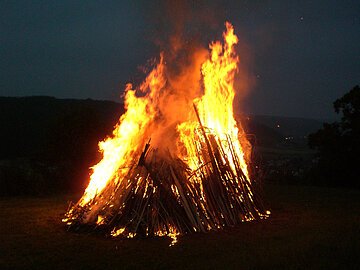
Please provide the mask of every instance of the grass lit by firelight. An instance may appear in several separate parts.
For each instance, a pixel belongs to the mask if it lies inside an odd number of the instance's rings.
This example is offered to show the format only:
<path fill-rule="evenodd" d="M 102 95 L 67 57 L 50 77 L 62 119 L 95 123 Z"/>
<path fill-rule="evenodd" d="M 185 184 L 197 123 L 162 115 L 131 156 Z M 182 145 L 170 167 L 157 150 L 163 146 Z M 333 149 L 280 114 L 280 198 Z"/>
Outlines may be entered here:
<path fill-rule="evenodd" d="M 360 266 L 360 191 L 324 188 L 266 185 L 265 194 L 272 213 L 271 219 L 260 222 L 245 223 L 238 227 L 216 232 L 188 235 L 181 237 L 175 246 L 169 247 L 170 239 L 114 239 L 92 234 L 79 234 L 67 232 L 61 219 L 67 207 L 67 201 L 79 199 L 76 195 L 41 198 L 0 198 L 0 232 L 1 236 L 0 251 L 0 269 L 137 269 L 141 268 L 152 269 L 355 269 Z"/>

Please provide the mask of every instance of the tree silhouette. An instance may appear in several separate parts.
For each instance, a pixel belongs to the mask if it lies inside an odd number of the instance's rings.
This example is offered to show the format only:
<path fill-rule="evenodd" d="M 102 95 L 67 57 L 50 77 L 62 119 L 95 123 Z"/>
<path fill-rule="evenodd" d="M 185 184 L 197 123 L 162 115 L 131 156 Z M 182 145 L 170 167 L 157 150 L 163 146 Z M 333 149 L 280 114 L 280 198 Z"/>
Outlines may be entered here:
<path fill-rule="evenodd" d="M 360 87 L 357 85 L 342 97 L 338 99 L 334 102 L 334 109 L 337 114 L 342 114 L 341 122 L 330 123 L 324 123 L 323 128 L 314 133 L 309 135 L 308 143 L 311 148 L 318 150 L 318 160 L 311 173 L 312 178 L 315 183 L 328 185 L 360 187 L 360 182 L 358 179 L 360 171 L 360 167 L 358 162 L 360 150 Z"/>

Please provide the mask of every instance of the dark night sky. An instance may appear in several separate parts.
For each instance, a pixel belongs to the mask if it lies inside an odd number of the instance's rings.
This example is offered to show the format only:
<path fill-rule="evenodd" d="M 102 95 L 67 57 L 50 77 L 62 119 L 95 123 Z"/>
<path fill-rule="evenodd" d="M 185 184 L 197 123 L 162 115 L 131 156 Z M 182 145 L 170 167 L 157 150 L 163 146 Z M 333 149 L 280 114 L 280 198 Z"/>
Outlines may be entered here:
<path fill-rule="evenodd" d="M 82 98 L 105 99 L 120 101 L 119 97 L 126 81 L 133 80 L 139 76 L 138 66 L 144 64 L 149 58 L 158 56 L 158 50 L 154 43 L 155 36 L 159 35 L 157 17 L 167 11 L 161 7 L 161 1 L 60 1 L 56 0 L 38 1 L 8 1 L 0 0 L 0 96 L 9 96 L 50 95 L 61 98 Z M 210 32 L 219 35 L 210 37 L 208 41 L 217 38 L 223 30 L 223 20 L 227 19 L 233 23 L 237 34 L 247 49 L 247 58 L 252 60 L 248 67 L 256 79 L 243 105 L 248 112 L 263 114 L 317 118 L 333 118 L 332 102 L 360 82 L 360 1 L 322 1 L 201 1 L 189 1 L 188 7 L 204 8 L 217 23 L 213 24 Z"/>

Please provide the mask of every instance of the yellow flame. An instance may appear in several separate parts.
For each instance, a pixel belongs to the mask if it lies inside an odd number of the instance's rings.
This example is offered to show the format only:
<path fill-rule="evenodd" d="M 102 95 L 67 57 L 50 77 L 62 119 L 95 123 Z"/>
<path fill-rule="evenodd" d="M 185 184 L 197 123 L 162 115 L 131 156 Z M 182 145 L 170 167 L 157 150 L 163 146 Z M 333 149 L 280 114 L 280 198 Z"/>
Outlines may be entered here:
<path fill-rule="evenodd" d="M 234 78 L 237 71 L 237 67 L 239 59 L 234 50 L 234 45 L 238 43 L 238 39 L 234 32 L 233 26 L 227 22 L 226 27 L 227 31 L 223 35 L 225 43 L 223 46 L 219 41 L 210 44 L 211 56 L 202 66 L 201 71 L 203 76 L 204 88 L 204 95 L 194 100 L 199 112 L 200 117 L 203 125 L 211 130 L 212 134 L 215 134 L 221 141 L 226 142 L 228 141 L 226 136 L 229 136 L 234 145 L 235 154 L 240 160 L 241 168 L 249 181 L 248 171 L 244 155 L 244 150 L 239 140 L 239 136 L 243 136 L 245 134 L 241 127 L 238 127 L 234 118 L 233 107 L 233 103 L 235 95 L 234 84 Z M 194 144 L 194 138 L 195 130 L 199 123 L 192 112 L 192 120 L 182 123 L 177 127 L 180 134 L 180 139 L 187 150 L 187 155 L 182 157 L 187 161 L 189 166 L 194 170 L 200 166 L 199 162 Z M 229 146 L 225 151 L 233 169 L 234 165 L 233 157 Z"/>
<path fill-rule="evenodd" d="M 106 202 L 106 196 L 110 196 L 112 190 L 111 187 L 118 186 L 123 180 L 127 189 L 133 180 L 125 179 L 130 167 L 136 162 L 147 141 L 154 133 L 158 134 L 157 142 L 161 143 L 163 132 L 159 132 L 163 127 L 176 126 L 175 152 L 189 167 L 194 172 L 201 166 L 207 163 L 199 153 L 199 145 L 205 137 L 199 135 L 199 121 L 192 106 L 195 105 L 196 109 L 204 130 L 210 130 L 214 140 L 220 140 L 230 167 L 236 172 L 235 164 L 239 164 L 249 185 L 250 179 L 247 164 L 249 152 L 248 143 L 243 128 L 234 120 L 233 104 L 235 96 L 234 81 L 238 68 L 239 59 L 233 47 L 238 43 L 238 39 L 231 24 L 227 22 L 225 31 L 223 35 L 224 43 L 217 41 L 210 44 L 210 53 L 204 61 L 197 59 L 197 63 L 202 63 L 199 78 L 201 77 L 203 89 L 195 89 L 190 97 L 181 97 L 182 92 L 171 95 L 164 94 L 173 91 L 172 85 L 178 90 L 179 86 L 174 86 L 175 81 L 167 82 L 166 67 L 163 54 L 160 55 L 160 61 L 137 90 L 134 90 L 131 84 L 126 85 L 124 102 L 126 111 L 121 117 L 113 132 L 112 136 L 99 143 L 99 150 L 103 156 L 102 160 L 92 168 L 89 184 L 77 205 L 81 206 L 90 205 L 89 209 L 97 219 L 97 224 L 104 224 L 104 217 L 96 213 L 102 204 L 95 198 L 103 198 Z M 168 229 L 159 227 L 153 235 L 163 236 L 167 235 L 173 239 L 170 246 L 176 243 L 179 233 L 170 223 Z M 201 206 L 206 216 L 206 200 L 201 178 L 197 178 L 196 175 L 189 180 L 200 188 Z M 167 99 L 175 102 L 180 98 L 180 103 L 186 113 L 180 116 L 174 114 L 167 104 Z M 131 238 L 136 236 L 135 231 L 124 234 L 126 227 L 115 229 L 110 233 L 114 237 L 121 235 Z M 141 188 L 146 189 L 142 196 L 147 196 L 148 183 L 138 176 L 135 185 L 135 193 Z M 176 185 L 171 185 L 171 190 L 177 198 L 183 195 Z M 72 208 L 68 213 L 64 222 L 72 222 Z M 254 216 L 245 216 L 243 220 L 253 220 Z M 223 227 L 221 223 L 213 225 L 213 229 Z M 271 213 L 267 211 L 265 215 L 258 214 L 265 217 Z M 181 79 L 179 84 L 183 84 L 186 80 Z M 252 200 L 252 194 L 249 188 L 250 199 Z M 152 192 L 157 192 L 155 187 Z M 171 116 L 165 115 L 171 112 Z M 165 118 L 163 122 L 158 120 Z M 208 229 L 212 228 L 207 224 Z"/>
<path fill-rule="evenodd" d="M 103 155 L 103 159 L 92 168 L 93 172 L 88 186 L 78 205 L 83 206 L 91 201 L 94 197 L 102 192 L 109 183 L 115 184 L 122 181 L 127 172 L 127 168 L 132 161 L 131 157 L 143 147 L 147 129 L 156 115 L 156 109 L 161 90 L 165 84 L 163 55 L 161 55 L 159 64 L 148 76 L 139 89 L 144 93 L 147 89 L 151 90 L 145 95 L 140 97 L 136 95 L 136 91 L 132 89 L 132 85 L 128 84 L 125 91 L 125 107 L 126 111 L 121 117 L 118 124 L 113 132 L 113 136 L 99 143 L 99 148 Z M 240 158 L 241 168 L 249 180 L 247 167 L 242 146 L 238 138 L 244 134 L 243 130 L 238 127 L 233 115 L 233 102 L 235 94 L 234 85 L 234 79 L 237 69 L 238 59 L 233 46 L 239 42 L 232 25 L 227 22 L 224 37 L 225 45 L 218 41 L 210 45 L 211 52 L 210 57 L 202 65 L 201 70 L 204 86 L 204 95 L 193 100 L 197 107 L 204 126 L 210 129 L 222 141 L 226 142 L 229 135 L 234 145 L 235 155 Z M 194 144 L 195 129 L 199 126 L 192 108 L 189 108 L 189 121 L 178 124 L 179 138 L 186 150 L 187 155 L 182 155 L 183 160 L 194 170 L 200 165 L 201 161 L 197 160 L 196 148 Z M 228 147 L 226 153 L 233 167 L 232 155 Z"/>
<path fill-rule="evenodd" d="M 159 90 L 163 88 L 165 81 L 163 77 L 163 57 L 161 56 L 160 64 L 150 73 L 145 82 L 141 85 L 140 89 L 145 92 L 146 88 L 150 89 L 149 94 L 142 97 L 138 97 L 133 89 L 131 84 L 128 84 L 125 90 L 125 107 L 126 111 L 121 117 L 118 124 L 113 132 L 113 136 L 99 143 L 99 148 L 103 155 L 103 159 L 96 165 L 92 168 L 93 170 L 88 187 L 87 187 L 83 196 L 80 201 L 80 207 L 86 204 L 97 195 L 101 193 L 111 180 L 116 184 L 118 181 L 122 181 L 126 174 L 128 165 L 132 162 L 131 158 L 135 152 L 142 148 L 144 143 L 144 136 L 149 124 L 155 115 L 154 100 L 158 98 Z"/>
<path fill-rule="evenodd" d="M 113 237 L 116 237 L 122 234 L 125 230 L 125 228 L 120 228 L 118 229 L 114 228 L 111 233 L 112 238 Z"/>
<path fill-rule="evenodd" d="M 97 222 L 96 223 L 97 225 L 101 225 L 105 223 L 105 217 L 101 215 L 98 215 Z"/>

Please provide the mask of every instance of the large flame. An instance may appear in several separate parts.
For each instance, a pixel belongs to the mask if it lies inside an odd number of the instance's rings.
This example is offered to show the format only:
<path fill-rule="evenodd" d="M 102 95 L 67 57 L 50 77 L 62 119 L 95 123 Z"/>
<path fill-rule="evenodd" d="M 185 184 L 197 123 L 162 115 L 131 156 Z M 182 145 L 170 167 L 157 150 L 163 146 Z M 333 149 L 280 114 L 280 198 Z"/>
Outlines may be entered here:
<path fill-rule="evenodd" d="M 207 143 L 208 152 L 212 152 L 209 140 L 215 141 L 221 150 L 220 166 L 226 166 L 231 172 L 226 181 L 231 181 L 235 186 L 231 196 L 240 206 L 246 200 L 237 187 L 241 187 L 245 190 L 250 201 L 255 205 L 251 186 L 252 182 L 248 169 L 248 164 L 251 150 L 243 129 L 234 119 L 233 104 L 235 94 L 234 81 L 238 68 L 239 59 L 233 47 L 239 42 L 233 27 L 228 21 L 223 36 L 224 42 L 217 41 L 210 44 L 210 53 L 200 49 L 189 56 L 192 60 L 189 66 L 183 65 L 176 76 L 171 76 L 164 54 L 160 54 L 160 61 L 150 73 L 140 87 L 135 91 L 129 83 L 125 90 L 125 107 L 126 111 L 121 117 L 113 132 L 112 136 L 99 143 L 99 148 L 103 155 L 102 160 L 92 168 L 89 184 L 79 202 L 67 214 L 67 218 L 63 220 L 71 225 L 72 219 L 76 219 L 74 209 L 88 206 L 85 215 L 85 222 L 96 219 L 98 225 L 104 223 L 104 217 L 98 213 L 106 203 L 110 208 L 109 201 L 116 201 L 115 194 L 115 187 L 121 187 L 125 190 L 133 184 L 135 194 L 139 189 L 143 189 L 143 196 L 147 196 L 147 189 L 151 187 L 155 194 L 157 188 L 141 176 L 141 173 L 129 174 L 134 166 L 141 158 L 143 149 L 149 147 L 148 142 L 151 138 L 153 147 L 181 159 L 187 166 L 189 191 L 194 190 L 194 194 L 200 197 L 200 202 L 192 201 L 208 220 L 208 209 L 214 206 L 207 203 L 206 193 L 204 189 L 204 173 L 198 172 L 201 168 L 210 162 L 208 156 L 202 154 Z M 160 227 L 153 232 L 154 235 L 167 235 L 176 239 L 177 231 L 171 224 L 166 224 L 166 229 Z M 254 214 L 261 218 L 268 214 L 261 213 L 254 205 L 246 214 L 240 217 L 241 221 L 254 219 Z M 222 223 L 217 221 L 213 223 L 193 220 L 200 228 L 223 227 Z M 171 184 L 171 191 L 177 199 L 184 195 L 177 184 Z M 124 233 L 125 227 L 115 228 L 110 234 L 114 236 Z M 135 232 L 128 232 L 127 237 L 133 237 Z M 184 199 L 185 205 L 187 200 L 192 199 Z M 230 208 L 234 207 L 230 202 Z"/>
<path fill-rule="evenodd" d="M 240 159 L 241 168 L 249 181 L 249 176 L 247 167 L 244 156 L 245 152 L 239 140 L 239 129 L 234 118 L 233 107 L 233 103 L 235 95 L 234 82 L 234 78 L 237 71 L 237 66 L 239 59 L 234 50 L 234 45 L 238 43 L 238 39 L 234 32 L 233 26 L 227 22 L 226 25 L 227 30 L 223 35 L 226 44 L 222 45 L 219 41 L 215 42 L 210 45 L 211 53 L 211 57 L 202 64 L 201 71 L 203 76 L 204 90 L 204 95 L 194 100 L 199 112 L 200 118 L 203 122 L 203 125 L 210 129 L 223 141 L 227 141 L 227 136 L 229 136 L 234 144 L 235 153 Z M 187 156 L 184 157 L 190 167 L 195 170 L 200 165 L 197 159 L 196 149 L 194 149 L 193 144 L 194 139 L 192 134 L 198 124 L 198 120 L 195 117 L 193 110 L 191 110 L 190 121 L 182 123 L 178 127 L 180 134 L 180 139 L 184 144 L 187 150 Z M 232 154 L 226 148 L 228 157 L 232 160 Z M 240 136 L 244 135 L 244 130 L 240 127 Z M 242 137 L 242 143 L 247 144 L 246 138 Z M 233 161 L 230 166 L 234 166 Z"/>
<path fill-rule="evenodd" d="M 135 153 L 143 146 L 143 141 L 147 134 L 145 134 L 156 114 L 156 107 L 159 97 L 159 92 L 164 86 L 166 81 L 163 76 L 164 70 L 163 57 L 161 54 L 160 62 L 154 70 L 149 74 L 144 83 L 140 86 L 140 90 L 144 92 L 149 88 L 148 94 L 142 97 L 136 96 L 131 84 L 128 84 L 125 90 L 125 108 L 126 112 L 122 115 L 118 123 L 113 132 L 113 136 L 99 143 L 99 148 L 103 155 L 103 159 L 96 165 L 92 168 L 93 172 L 90 178 L 90 182 L 80 202 L 82 206 L 86 204 L 97 195 L 101 194 L 104 189 L 112 180 L 115 184 L 123 179 L 127 172 L 128 166 L 131 163 Z"/>

